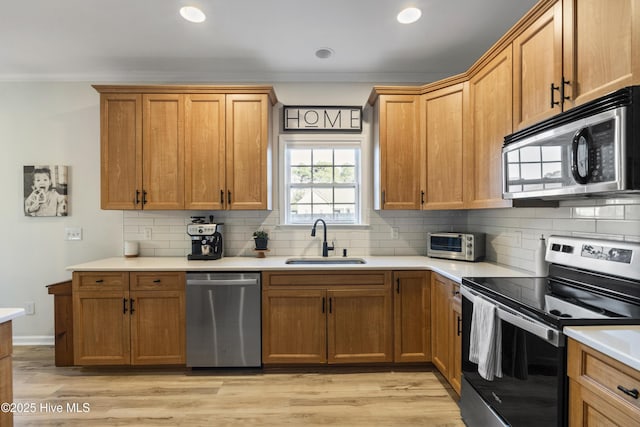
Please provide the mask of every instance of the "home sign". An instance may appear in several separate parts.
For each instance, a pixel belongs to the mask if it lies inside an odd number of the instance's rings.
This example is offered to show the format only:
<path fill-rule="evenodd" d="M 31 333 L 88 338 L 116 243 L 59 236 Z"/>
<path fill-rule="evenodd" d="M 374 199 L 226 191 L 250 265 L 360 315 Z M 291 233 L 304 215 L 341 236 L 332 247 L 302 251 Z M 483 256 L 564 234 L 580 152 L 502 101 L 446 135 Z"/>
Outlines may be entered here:
<path fill-rule="evenodd" d="M 360 133 L 362 130 L 362 107 L 358 106 L 283 106 L 283 131 L 290 131 L 337 132 L 353 132 Z"/>

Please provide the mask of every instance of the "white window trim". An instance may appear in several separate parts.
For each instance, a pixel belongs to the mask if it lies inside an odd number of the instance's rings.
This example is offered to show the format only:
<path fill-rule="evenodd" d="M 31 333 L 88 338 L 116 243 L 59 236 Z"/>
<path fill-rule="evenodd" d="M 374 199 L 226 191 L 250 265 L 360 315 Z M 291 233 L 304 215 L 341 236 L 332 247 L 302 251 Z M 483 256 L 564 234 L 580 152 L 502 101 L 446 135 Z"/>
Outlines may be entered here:
<path fill-rule="evenodd" d="M 360 149 L 359 186 L 359 198 L 358 223 L 354 224 L 331 224 L 331 227 L 350 228 L 356 228 L 369 227 L 365 222 L 369 207 L 370 179 L 370 155 L 368 147 L 363 136 L 339 135 L 311 135 L 288 134 L 279 136 L 278 172 L 279 178 L 279 196 L 280 224 L 278 228 L 308 228 L 307 224 L 286 224 L 286 201 L 287 193 L 285 173 L 286 173 L 286 161 L 285 156 L 287 147 L 296 147 L 327 145 L 337 146 L 341 145 L 353 147 L 357 145 Z"/>

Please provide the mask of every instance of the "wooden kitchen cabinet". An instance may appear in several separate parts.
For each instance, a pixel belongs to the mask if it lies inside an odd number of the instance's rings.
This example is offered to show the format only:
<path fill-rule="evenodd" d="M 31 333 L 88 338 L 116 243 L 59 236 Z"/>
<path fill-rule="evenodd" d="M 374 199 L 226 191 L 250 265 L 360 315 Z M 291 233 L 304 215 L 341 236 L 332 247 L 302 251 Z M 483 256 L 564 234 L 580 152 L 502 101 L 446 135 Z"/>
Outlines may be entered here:
<path fill-rule="evenodd" d="M 267 86 L 93 86 L 101 95 L 101 209 L 140 209 L 163 210 L 200 209 L 205 210 L 234 209 L 254 210 L 271 209 L 271 144 L 269 131 L 271 106 L 277 101 L 272 88 Z"/>
<path fill-rule="evenodd" d="M 421 180 L 422 144 L 420 137 L 420 99 L 419 95 L 394 94 L 385 94 L 377 97 L 374 107 L 374 188 L 374 209 L 394 209 L 417 210 L 421 209 Z"/>
<path fill-rule="evenodd" d="M 432 318 L 432 360 L 434 365 L 447 380 L 458 394 L 460 393 L 461 371 L 461 304 L 459 294 L 459 285 L 452 281 L 438 274 L 432 273 Z"/>
<path fill-rule="evenodd" d="M 465 148 L 463 141 L 465 119 L 468 112 L 468 82 L 456 84 L 422 95 L 421 112 L 421 130 L 423 146 L 426 151 L 426 163 L 422 169 L 422 187 L 425 192 L 421 195 L 422 209 L 459 209 L 464 207 L 463 183 Z"/>
<path fill-rule="evenodd" d="M 393 361 L 391 283 L 391 272 L 386 272 L 263 272 L 262 351 L 264 364 L 344 364 L 388 362 Z"/>
<path fill-rule="evenodd" d="M 563 63 L 565 79 L 569 81 L 567 93 L 569 97 L 565 109 L 585 103 L 620 88 L 640 83 L 640 6 L 637 0 L 563 0 Z"/>
<path fill-rule="evenodd" d="M 73 272 L 74 347 L 75 365 L 142 365 L 185 364 L 185 283 L 184 272 Z"/>
<path fill-rule="evenodd" d="M 558 1 L 533 23 L 526 28 L 512 43 L 513 49 L 513 126 L 514 130 L 519 130 L 561 112 L 563 106 L 561 94 L 567 87 L 563 86 L 562 45 L 562 0 Z"/>
<path fill-rule="evenodd" d="M 638 399 L 622 392 L 617 386 L 630 390 L 635 390 L 636 396 L 640 387 L 640 372 L 630 367 L 570 338 L 567 345 L 567 353 L 569 384 L 569 426 L 574 427 L 589 425 L 624 426 L 636 426 L 640 417 L 640 404 Z"/>
<path fill-rule="evenodd" d="M 464 144 L 467 154 L 466 172 L 464 186 L 466 194 L 465 205 L 469 208 L 490 208 L 511 206 L 511 200 L 502 200 L 502 148 L 504 137 L 512 132 L 512 49 L 509 45 L 473 75 L 469 80 L 470 103 L 470 111 L 468 123 L 465 127 L 466 133 Z"/>
<path fill-rule="evenodd" d="M 430 362 L 432 358 L 431 351 L 431 294 L 430 271 L 397 271 L 393 273 L 394 297 L 394 362 L 399 363 Z"/>

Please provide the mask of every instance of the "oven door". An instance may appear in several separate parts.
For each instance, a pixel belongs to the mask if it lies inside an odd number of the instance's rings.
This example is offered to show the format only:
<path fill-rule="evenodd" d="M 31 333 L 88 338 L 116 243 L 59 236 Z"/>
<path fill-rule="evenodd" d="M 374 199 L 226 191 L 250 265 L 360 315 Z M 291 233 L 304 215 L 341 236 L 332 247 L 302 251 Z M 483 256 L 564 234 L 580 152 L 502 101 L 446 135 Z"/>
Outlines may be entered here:
<path fill-rule="evenodd" d="M 494 425 L 529 426 L 565 426 L 567 422 L 566 409 L 566 378 L 564 338 L 560 332 L 498 303 L 498 316 L 501 320 L 502 338 L 502 366 L 503 376 L 488 382 L 478 374 L 478 365 L 469 361 L 469 349 L 473 301 L 478 294 L 469 288 L 462 286 L 462 360 L 463 386 L 460 404 L 463 418 L 469 427 Z M 485 405 L 477 405 L 481 401 Z"/>

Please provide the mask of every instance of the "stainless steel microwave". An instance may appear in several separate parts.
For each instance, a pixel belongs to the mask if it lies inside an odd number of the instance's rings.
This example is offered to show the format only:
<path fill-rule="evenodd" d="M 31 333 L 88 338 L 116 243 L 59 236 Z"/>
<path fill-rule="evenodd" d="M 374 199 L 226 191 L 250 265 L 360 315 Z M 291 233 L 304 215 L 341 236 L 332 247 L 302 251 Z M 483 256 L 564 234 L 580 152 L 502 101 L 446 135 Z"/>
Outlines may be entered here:
<path fill-rule="evenodd" d="M 600 196 L 607 197 L 640 196 L 640 86 L 631 86 L 567 111 L 537 124 L 505 137 L 502 153 L 503 167 L 503 198 L 508 199 L 556 199 Z"/>
<path fill-rule="evenodd" d="M 468 261 L 477 261 L 483 259 L 485 255 L 485 233 L 442 232 L 436 233 L 428 233 L 427 254 L 429 257 Z"/>

